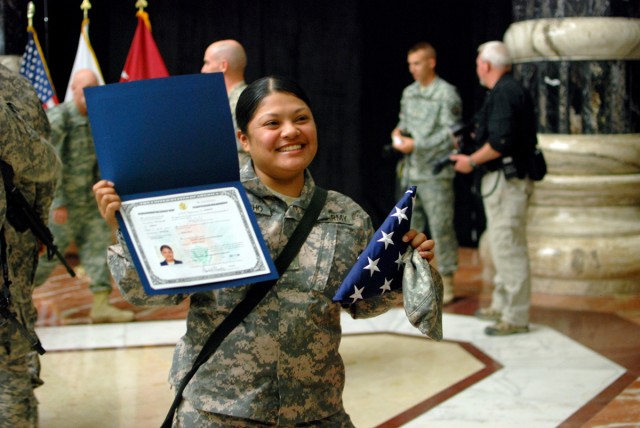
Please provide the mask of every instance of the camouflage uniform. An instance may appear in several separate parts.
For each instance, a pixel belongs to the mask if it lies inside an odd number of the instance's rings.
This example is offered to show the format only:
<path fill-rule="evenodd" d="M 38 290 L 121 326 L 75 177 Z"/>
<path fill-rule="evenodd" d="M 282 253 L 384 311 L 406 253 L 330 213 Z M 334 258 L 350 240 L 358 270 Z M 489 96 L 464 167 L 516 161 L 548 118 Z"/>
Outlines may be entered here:
<path fill-rule="evenodd" d="M 423 87 L 416 81 L 404 89 L 401 101 L 401 108 L 397 128 L 411 133 L 415 143 L 414 152 L 405 156 L 398 167 L 400 177 L 400 189 L 405 189 L 410 185 L 416 185 L 418 196 L 413 212 L 411 227 L 419 231 L 424 231 L 428 222 L 431 233 L 430 238 L 438 242 L 435 250 L 440 273 L 444 276 L 451 276 L 457 269 L 457 240 L 453 223 L 454 211 L 453 170 L 452 166 L 447 166 L 438 175 L 433 175 L 432 167 L 435 162 L 451 152 L 454 148 L 451 135 L 450 127 L 461 120 L 461 100 L 454 86 L 437 76 L 432 83 Z"/>
<path fill-rule="evenodd" d="M 104 247 L 112 242 L 112 233 L 100 215 L 91 188 L 100 178 L 95 150 L 87 116 L 81 115 L 73 101 L 68 101 L 47 111 L 52 130 L 52 142 L 64 164 L 62 175 L 53 203 L 52 208 L 66 207 L 68 214 L 68 220 L 64 225 L 50 221 L 49 225 L 58 247 L 63 251 L 74 241 L 82 264 L 91 281 L 90 289 L 94 294 L 100 291 L 111 291 L 112 285 L 105 258 Z M 44 282 L 58 262 L 55 258 L 50 261 L 44 256 L 40 260 L 36 280 L 37 285 Z"/>
<path fill-rule="evenodd" d="M 239 98 L 244 89 L 248 86 L 246 82 L 242 81 L 234 86 L 228 94 L 229 103 L 231 111 L 232 118 L 234 126 L 234 131 L 238 131 L 237 126 L 235 115 L 236 106 Z M 250 158 L 249 154 L 243 151 L 240 141 L 236 137 L 236 142 L 239 160 L 240 169 L 244 166 L 244 165 Z"/>
<path fill-rule="evenodd" d="M 60 169 L 60 163 L 54 149 L 47 141 L 50 131 L 46 116 L 31 83 L 0 65 L 0 158 L 12 167 L 15 174 L 14 183 L 45 222 L 53 196 L 57 175 Z M 0 427 L 26 427 L 37 426 L 37 402 L 32 389 L 42 384 L 39 375 L 39 360 L 29 343 L 12 324 L 0 316 Z M 34 327 L 37 319 L 36 309 L 32 301 L 33 279 L 38 257 L 39 242 L 29 230 L 18 234 L 6 220 L 6 195 L 3 181 L 0 175 L 0 225 L 4 228 L 7 250 L 11 299 L 10 309 L 31 334 L 35 335 Z"/>
<path fill-rule="evenodd" d="M 183 403 L 178 410 L 177 425 L 189 421 L 216 420 L 191 414 L 196 411 L 240 418 L 241 426 L 260 426 L 267 425 L 290 426 L 315 421 L 310 426 L 350 427 L 351 423 L 343 408 L 344 366 L 338 351 L 341 335 L 340 316 L 341 306 L 331 301 L 343 279 L 373 234 L 371 219 L 357 204 L 344 195 L 331 191 L 316 224 L 295 260 L 266 297 L 222 343 L 215 354 L 199 369 L 185 390 Z M 238 286 L 190 295 L 190 308 L 187 320 L 187 332 L 177 344 L 169 381 L 175 388 L 187 372 L 211 332 L 244 297 L 248 287 Z M 310 201 L 315 184 L 307 171 L 301 196 L 289 206 L 260 182 L 249 162 L 241 171 L 241 178 L 271 256 L 276 258 L 301 218 Z M 136 305 L 161 305 L 176 304 L 188 296 L 182 295 L 146 296 L 125 245 L 119 244 L 109 248 L 109 265 L 125 299 Z M 394 291 L 349 307 L 354 319 L 375 316 L 403 303 L 402 291 Z"/>

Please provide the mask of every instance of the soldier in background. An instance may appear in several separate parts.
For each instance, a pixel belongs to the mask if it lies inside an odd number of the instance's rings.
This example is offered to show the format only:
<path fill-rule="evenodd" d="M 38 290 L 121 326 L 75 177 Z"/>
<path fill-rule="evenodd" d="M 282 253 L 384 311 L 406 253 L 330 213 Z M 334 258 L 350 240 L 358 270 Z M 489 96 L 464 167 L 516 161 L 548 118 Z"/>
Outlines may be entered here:
<path fill-rule="evenodd" d="M 201 73 L 205 73 L 222 72 L 224 77 L 225 85 L 229 101 L 234 128 L 237 134 L 238 129 L 236 124 L 235 111 L 238 100 L 242 92 L 247 86 L 244 76 L 247 60 L 245 51 L 242 45 L 235 40 L 229 39 L 213 42 L 205 51 Z M 245 153 L 238 139 L 236 138 L 240 169 L 249 159 L 249 155 Z"/>
<path fill-rule="evenodd" d="M 454 170 L 449 164 L 438 173 L 434 174 L 433 167 L 438 160 L 451 153 L 454 147 L 450 128 L 461 121 L 462 103 L 456 88 L 437 75 L 436 70 L 436 52 L 432 45 L 426 42 L 419 42 L 408 51 L 407 62 L 414 81 L 403 90 L 398 124 L 392 132 L 393 148 L 404 155 L 402 162 L 398 167 L 400 178 L 400 189 L 405 189 L 410 185 L 417 185 L 417 197 L 410 226 L 419 231 L 424 231 L 428 224 L 432 239 L 439 243 L 435 250 L 438 268 L 442 276 L 444 287 L 443 304 L 449 304 L 454 298 L 453 277 L 458 267 L 458 245 L 453 222 L 454 214 Z"/>
<path fill-rule="evenodd" d="M 35 338 L 36 309 L 32 299 L 34 284 L 33 280 L 37 263 L 40 244 L 31 231 L 17 232 L 7 218 L 7 196 L 4 179 L 0 174 L 0 252 L 2 256 L 2 305 L 6 311 L 0 318 L 0 427 L 38 426 L 37 402 L 33 390 L 43 383 L 39 376 L 40 366 L 39 359 L 27 337 Z M 54 148 L 48 143 L 50 130 L 48 121 L 33 86 L 25 79 L 0 64 L 0 159 L 13 177 L 13 183 L 46 225 L 58 173 L 61 165 Z M 6 317 L 7 312 L 13 315 L 12 320 Z M 27 333 L 20 332 L 22 327 Z"/>
<path fill-rule="evenodd" d="M 72 79 L 73 100 L 49 109 L 47 113 L 52 128 L 51 141 L 56 148 L 64 166 L 59 186 L 56 192 L 52 207 L 50 227 L 59 248 L 63 251 L 74 241 L 81 263 L 91 282 L 89 287 L 93 295 L 93 303 L 90 315 L 92 322 L 97 323 L 133 321 L 135 314 L 131 311 L 118 309 L 108 303 L 112 288 L 111 278 L 107 267 L 104 247 L 113 241 L 111 230 L 105 225 L 96 206 L 91 187 L 100 177 L 96 155 L 88 119 L 84 88 L 98 85 L 98 79 L 94 72 L 88 69 L 82 69 L 75 73 Z M 57 259 L 49 260 L 45 257 L 41 257 L 36 279 L 38 285 L 43 283 L 57 264 Z"/>

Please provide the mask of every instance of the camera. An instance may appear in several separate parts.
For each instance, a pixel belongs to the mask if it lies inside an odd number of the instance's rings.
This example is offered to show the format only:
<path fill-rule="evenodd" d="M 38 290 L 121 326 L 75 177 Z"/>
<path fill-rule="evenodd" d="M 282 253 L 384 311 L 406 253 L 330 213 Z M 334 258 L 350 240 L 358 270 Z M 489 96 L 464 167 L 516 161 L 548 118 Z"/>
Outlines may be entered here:
<path fill-rule="evenodd" d="M 435 175 L 439 174 L 443 168 L 450 164 L 455 163 L 448 157 L 454 154 L 461 154 L 459 153 L 470 155 L 475 149 L 475 141 L 472 134 L 474 127 L 472 123 L 466 124 L 458 123 L 450 127 L 451 134 L 458 140 L 458 148 L 449 153 L 436 161 L 433 165 L 432 173 Z"/>
<path fill-rule="evenodd" d="M 506 157 L 502 157 L 502 168 L 506 179 L 516 178 L 518 175 L 517 170 L 513 161 L 513 158 L 510 156 Z"/>
<path fill-rule="evenodd" d="M 393 143 L 383 146 L 382 151 L 383 158 L 387 159 L 391 159 L 395 158 L 399 159 L 402 157 L 402 153 L 401 153 L 393 147 L 397 147 L 402 144 L 402 140 L 398 137 L 393 136 Z M 400 134 L 402 137 L 413 138 L 412 134 L 405 130 L 400 130 Z"/>

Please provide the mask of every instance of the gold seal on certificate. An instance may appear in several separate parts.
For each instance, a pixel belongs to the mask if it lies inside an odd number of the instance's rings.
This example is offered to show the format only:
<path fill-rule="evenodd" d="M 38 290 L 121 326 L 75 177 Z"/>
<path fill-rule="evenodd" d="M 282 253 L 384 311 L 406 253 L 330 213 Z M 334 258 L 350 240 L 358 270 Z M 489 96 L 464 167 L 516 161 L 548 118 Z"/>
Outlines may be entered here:
<path fill-rule="evenodd" d="M 269 268 L 238 190 L 232 186 L 206 190 L 137 199 L 122 203 L 121 213 L 150 288 L 154 290 L 173 289 L 227 281 L 261 275 L 269 273 Z"/>

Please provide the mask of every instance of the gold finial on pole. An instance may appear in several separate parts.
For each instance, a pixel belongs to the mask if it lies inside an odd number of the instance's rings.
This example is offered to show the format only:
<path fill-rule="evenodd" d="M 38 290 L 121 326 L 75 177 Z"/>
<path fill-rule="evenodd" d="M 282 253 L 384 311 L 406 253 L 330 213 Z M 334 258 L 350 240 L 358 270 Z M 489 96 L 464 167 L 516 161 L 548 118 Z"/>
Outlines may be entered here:
<path fill-rule="evenodd" d="M 139 12 L 144 12 L 144 7 L 145 9 L 148 5 L 148 2 L 145 0 L 137 0 L 135 5 L 137 9 L 138 7 Z"/>
<path fill-rule="evenodd" d="M 31 0 L 28 4 L 27 11 L 28 22 L 28 26 L 31 27 L 33 26 L 33 18 L 35 14 L 35 7 L 33 2 Z"/>
<path fill-rule="evenodd" d="M 91 8 L 92 7 L 90 1 L 88 0 L 83 0 L 80 6 L 80 7 L 83 11 L 84 17 L 84 19 L 88 19 L 88 12 Z"/>

